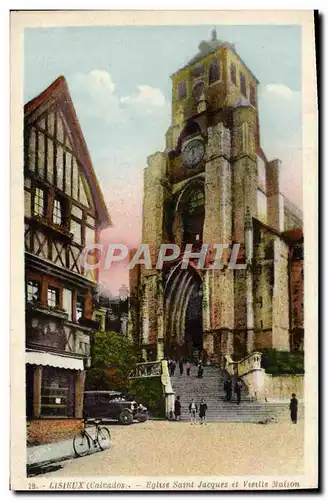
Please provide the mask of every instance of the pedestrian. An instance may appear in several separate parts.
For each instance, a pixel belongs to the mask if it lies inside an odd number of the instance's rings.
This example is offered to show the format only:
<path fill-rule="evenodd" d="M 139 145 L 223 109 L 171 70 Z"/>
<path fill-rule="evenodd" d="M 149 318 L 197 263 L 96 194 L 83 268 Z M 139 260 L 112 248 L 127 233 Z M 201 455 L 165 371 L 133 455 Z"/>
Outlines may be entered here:
<path fill-rule="evenodd" d="M 190 376 L 190 372 L 191 366 L 189 360 L 186 365 L 186 370 L 187 376 Z"/>
<path fill-rule="evenodd" d="M 170 358 L 168 358 L 167 363 L 169 373 L 171 376 L 171 366 L 172 362 Z"/>
<path fill-rule="evenodd" d="M 290 401 L 290 413 L 291 419 L 294 424 L 297 424 L 298 403 L 298 401 L 296 398 L 296 394 L 294 393 L 292 394 L 292 398 Z"/>
<path fill-rule="evenodd" d="M 205 404 L 204 398 L 202 398 L 200 404 L 200 412 L 199 410 L 200 423 L 203 424 L 203 422 L 206 426 L 206 412 L 208 408 L 206 402 Z"/>
<path fill-rule="evenodd" d="M 239 406 L 241 399 L 241 392 L 242 384 L 241 379 L 238 379 L 235 385 L 235 391 L 237 399 L 237 403 Z"/>
<path fill-rule="evenodd" d="M 176 367 L 176 362 L 174 358 L 171 362 L 171 376 L 174 376 Z"/>
<path fill-rule="evenodd" d="M 198 378 L 202 378 L 203 376 L 203 368 L 202 363 L 200 360 L 198 367 Z"/>
<path fill-rule="evenodd" d="M 175 418 L 178 422 L 180 420 L 181 414 L 181 407 L 180 396 L 177 396 L 176 400 L 175 401 L 174 408 Z"/>
<path fill-rule="evenodd" d="M 183 375 L 183 362 L 180 358 L 179 364 L 180 376 Z"/>
<path fill-rule="evenodd" d="M 191 422 L 191 426 L 192 424 L 196 424 L 196 413 L 198 409 L 197 405 L 194 400 L 195 399 L 192 399 L 189 405 L 189 409 Z"/>
<path fill-rule="evenodd" d="M 232 395 L 232 381 L 230 377 L 229 377 L 225 380 L 224 385 L 224 390 L 226 394 L 226 399 L 227 401 L 231 401 Z"/>

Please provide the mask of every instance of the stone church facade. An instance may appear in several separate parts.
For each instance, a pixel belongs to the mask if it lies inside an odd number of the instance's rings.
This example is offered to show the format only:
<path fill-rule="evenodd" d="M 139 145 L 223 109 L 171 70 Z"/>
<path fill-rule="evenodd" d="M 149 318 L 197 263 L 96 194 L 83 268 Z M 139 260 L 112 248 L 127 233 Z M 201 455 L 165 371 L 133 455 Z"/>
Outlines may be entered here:
<path fill-rule="evenodd" d="M 172 122 L 166 134 L 166 149 L 150 156 L 144 174 L 143 224 L 142 242 L 151 248 L 152 270 L 140 265 L 130 271 L 130 333 L 142 348 L 144 360 L 161 359 L 165 356 L 190 357 L 195 350 L 202 351 L 204 357 L 220 363 L 227 353 L 237 360 L 258 349 L 273 348 L 280 350 L 302 349 L 303 317 L 299 306 L 303 292 L 303 252 L 302 215 L 281 193 L 280 178 L 281 162 L 277 159 L 268 161 L 261 147 L 257 95 L 258 81 L 236 52 L 233 45 L 219 40 L 213 30 L 212 40 L 200 42 L 198 53 L 182 68 L 172 75 Z M 199 252 L 203 244 L 208 244 L 210 249 L 204 270 L 197 268 L 197 258 L 192 259 L 187 269 L 181 267 L 181 256 L 170 262 L 165 263 L 162 270 L 154 269 L 161 243 L 175 243 L 183 251 L 187 244 L 192 244 L 193 253 Z M 222 269 L 212 269 L 214 256 L 210 253 L 214 244 L 228 244 L 223 254 L 224 264 Z M 237 263 L 244 264 L 244 269 L 231 269 L 228 265 L 232 244 L 240 244 Z M 297 334 L 293 333 L 297 323 Z M 297 322 L 294 317 L 297 308 Z"/>

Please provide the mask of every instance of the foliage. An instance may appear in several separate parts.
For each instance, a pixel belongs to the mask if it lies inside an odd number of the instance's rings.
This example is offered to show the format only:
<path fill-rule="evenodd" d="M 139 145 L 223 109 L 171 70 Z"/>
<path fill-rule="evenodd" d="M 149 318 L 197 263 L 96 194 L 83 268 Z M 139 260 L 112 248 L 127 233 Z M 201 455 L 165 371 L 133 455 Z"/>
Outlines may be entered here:
<path fill-rule="evenodd" d="M 149 412 L 152 416 L 163 417 L 165 416 L 165 396 L 163 390 L 163 386 L 160 377 L 151 377 L 147 378 L 135 379 L 131 381 L 129 392 L 130 394 L 134 395 L 137 402 L 141 402 L 143 404 L 148 408 Z"/>
<path fill-rule="evenodd" d="M 86 384 L 85 383 L 86 390 L 108 390 L 128 388 L 129 384 L 128 376 L 135 367 L 140 358 L 140 353 L 136 347 L 123 336 L 115 332 L 103 332 L 99 331 L 94 334 L 93 344 L 91 349 L 92 361 L 91 368 L 87 371 Z"/>
<path fill-rule="evenodd" d="M 266 349 L 262 351 L 262 366 L 266 371 L 268 373 L 273 375 L 294 374 L 304 374 L 304 352 L 295 352 L 279 351 L 275 349 Z"/>

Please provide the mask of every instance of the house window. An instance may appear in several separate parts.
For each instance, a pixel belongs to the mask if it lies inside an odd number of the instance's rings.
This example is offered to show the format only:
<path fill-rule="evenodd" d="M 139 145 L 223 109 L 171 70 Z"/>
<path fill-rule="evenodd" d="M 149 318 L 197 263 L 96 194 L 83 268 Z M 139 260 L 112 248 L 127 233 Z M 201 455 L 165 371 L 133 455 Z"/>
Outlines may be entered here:
<path fill-rule="evenodd" d="M 43 189 L 39 188 L 36 188 L 34 198 L 34 215 L 40 216 L 44 216 L 45 210 L 45 198 Z"/>
<path fill-rule="evenodd" d="M 186 96 L 186 82 L 184 81 L 180 81 L 178 85 L 178 100 L 181 100 L 185 98 Z"/>
<path fill-rule="evenodd" d="M 201 81 L 197 81 L 194 86 L 192 91 L 193 97 L 197 100 L 199 100 L 204 91 L 204 83 Z"/>
<path fill-rule="evenodd" d="M 83 317 L 84 301 L 83 297 L 79 296 L 77 296 L 76 307 L 76 321 L 78 322 L 80 318 L 82 318 Z"/>
<path fill-rule="evenodd" d="M 194 77 L 198 77 L 202 75 L 204 72 L 204 66 L 202 65 L 197 65 L 196 68 L 195 66 L 191 72 L 191 75 Z"/>
<path fill-rule="evenodd" d="M 250 101 L 251 105 L 255 107 L 256 105 L 255 89 L 254 85 L 251 85 L 250 88 Z"/>
<path fill-rule="evenodd" d="M 243 73 L 240 73 L 240 89 L 242 94 L 246 97 L 247 97 L 246 87 L 246 83 L 245 76 Z"/>
<path fill-rule="evenodd" d="M 53 211 L 53 223 L 56 224 L 61 225 L 63 221 L 63 207 L 61 201 L 57 199 L 54 200 Z"/>
<path fill-rule="evenodd" d="M 260 325 L 261 331 L 263 328 L 263 322 L 264 321 L 260 320 Z"/>
<path fill-rule="evenodd" d="M 48 306 L 51 307 L 58 307 L 59 305 L 59 289 L 54 287 L 48 287 Z"/>
<path fill-rule="evenodd" d="M 74 409 L 75 391 L 74 372 L 70 370 L 65 370 L 47 366 L 44 365 L 42 373 L 41 394 L 41 416 L 58 417 L 73 417 L 75 408 Z"/>
<path fill-rule="evenodd" d="M 232 83 L 236 85 L 237 81 L 236 80 L 236 65 L 233 63 L 231 63 L 230 66 L 230 78 Z"/>
<path fill-rule="evenodd" d="M 27 285 L 27 302 L 39 302 L 40 298 L 40 283 L 37 281 L 28 280 Z"/>
<path fill-rule="evenodd" d="M 72 321 L 72 291 L 68 289 L 64 288 L 63 291 L 63 309 L 67 312 L 69 321 Z"/>
<path fill-rule="evenodd" d="M 220 79 L 220 69 L 219 62 L 217 61 L 213 61 L 210 66 L 209 71 L 209 84 L 211 84 L 215 82 Z"/>

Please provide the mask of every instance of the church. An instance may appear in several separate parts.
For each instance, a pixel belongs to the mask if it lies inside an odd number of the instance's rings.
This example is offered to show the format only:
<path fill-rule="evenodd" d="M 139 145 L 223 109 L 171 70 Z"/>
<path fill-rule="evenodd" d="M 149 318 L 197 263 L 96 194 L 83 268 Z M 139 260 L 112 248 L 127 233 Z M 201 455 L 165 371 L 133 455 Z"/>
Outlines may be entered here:
<path fill-rule="evenodd" d="M 302 212 L 281 194 L 280 175 L 281 163 L 279 159 L 268 159 L 261 147 L 258 101 L 257 95 L 259 82 L 238 54 L 232 44 L 219 40 L 214 29 L 211 40 L 201 42 L 197 53 L 188 63 L 172 75 L 172 120 L 166 135 L 166 149 L 149 156 L 144 173 L 144 188 L 142 244 L 149 244 L 153 264 L 151 270 L 140 265 L 130 271 L 130 304 L 129 333 L 141 348 L 144 360 L 159 360 L 165 357 L 189 358 L 198 352 L 208 361 L 221 364 L 227 354 L 237 361 L 253 352 L 271 348 L 283 351 L 303 350 L 303 247 Z M 197 258 L 191 259 L 187 270 L 182 267 L 182 253 L 188 244 L 196 255 L 205 244 L 212 248 L 217 244 L 226 245 L 222 269 L 213 269 L 211 254 L 203 270 L 197 267 Z M 181 255 L 157 270 L 154 265 L 162 243 L 177 244 L 181 250 Z M 232 247 L 237 244 L 239 248 L 237 262 L 244 265 L 232 270 L 228 264 Z"/>

